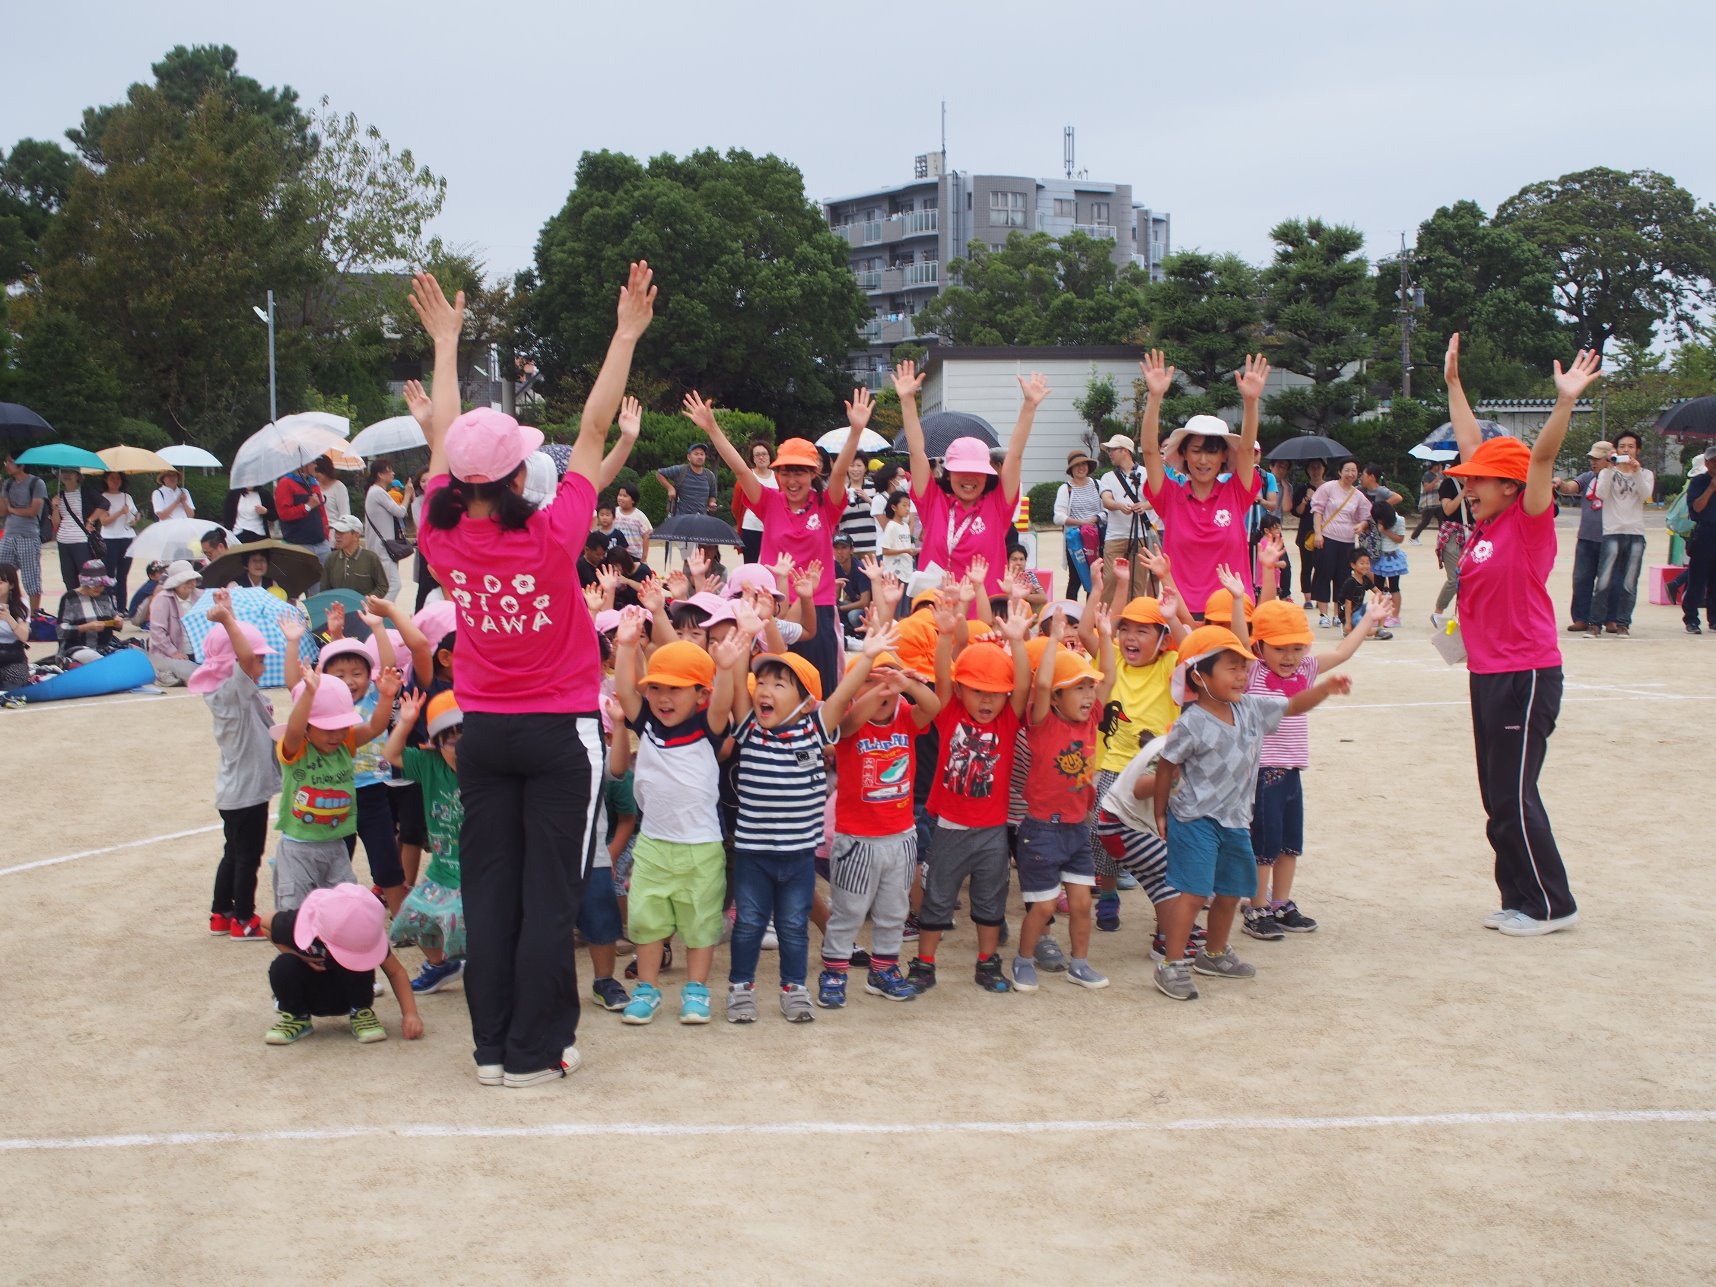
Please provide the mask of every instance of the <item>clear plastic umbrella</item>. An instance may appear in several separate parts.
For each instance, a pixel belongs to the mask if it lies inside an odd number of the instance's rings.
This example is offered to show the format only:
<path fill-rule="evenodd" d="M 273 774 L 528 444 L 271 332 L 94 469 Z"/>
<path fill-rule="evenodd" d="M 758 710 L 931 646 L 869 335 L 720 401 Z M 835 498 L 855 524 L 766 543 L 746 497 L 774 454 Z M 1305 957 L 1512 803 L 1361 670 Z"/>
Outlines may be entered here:
<path fill-rule="evenodd" d="M 341 455 L 349 455 L 349 446 L 342 436 L 323 426 L 306 422 L 305 416 L 293 416 L 264 427 L 245 441 L 234 456 L 230 481 L 233 489 L 266 485 L 304 466 L 324 454 L 334 456 L 337 466 Z"/>
<path fill-rule="evenodd" d="M 842 425 L 823 434 L 815 440 L 815 445 L 834 456 L 844 448 L 850 430 L 849 426 Z M 887 452 L 893 448 L 891 442 L 880 434 L 866 427 L 860 434 L 857 450 L 863 454 Z"/>
<path fill-rule="evenodd" d="M 368 459 L 428 446 L 421 428 L 412 416 L 403 415 L 388 418 L 371 425 L 359 432 L 348 444 L 348 452 Z"/>
<path fill-rule="evenodd" d="M 137 567 L 145 567 L 151 561 L 168 562 L 178 559 L 201 560 L 204 556 L 200 538 L 211 531 L 226 534 L 229 546 L 238 543 L 220 524 L 210 520 L 194 518 L 175 518 L 152 523 L 140 532 L 127 552 Z"/>

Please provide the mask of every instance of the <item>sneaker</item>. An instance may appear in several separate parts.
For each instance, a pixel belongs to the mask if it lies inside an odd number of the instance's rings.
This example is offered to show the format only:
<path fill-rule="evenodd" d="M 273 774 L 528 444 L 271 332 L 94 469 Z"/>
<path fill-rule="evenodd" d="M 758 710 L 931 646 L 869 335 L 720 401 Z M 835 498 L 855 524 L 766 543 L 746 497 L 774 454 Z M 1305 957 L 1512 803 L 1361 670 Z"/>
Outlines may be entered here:
<path fill-rule="evenodd" d="M 977 985 L 984 990 L 993 993 L 1004 993 L 1014 990 L 1004 974 L 1000 955 L 993 955 L 985 959 L 977 960 L 974 977 Z"/>
<path fill-rule="evenodd" d="M 1191 976 L 1190 967 L 1185 961 L 1159 963 L 1154 967 L 1153 975 L 1156 988 L 1166 996 L 1172 999 L 1186 1001 L 1196 999 L 1199 994 L 1195 983 Z"/>
<path fill-rule="evenodd" d="M 1692 623 L 1685 626 L 1685 633 L 1692 635 L 1700 635 L 1703 633 L 1701 627 L 1696 623 Z"/>
<path fill-rule="evenodd" d="M 815 1017 L 810 994 L 806 986 L 801 985 L 788 985 L 782 988 L 779 995 L 779 1004 L 782 1015 L 791 1023 L 809 1023 L 814 1021 Z M 844 994 L 842 987 L 842 1001 Z"/>
<path fill-rule="evenodd" d="M 767 951 L 778 950 L 778 938 L 772 918 L 766 927 L 761 940 L 760 949 Z"/>
<path fill-rule="evenodd" d="M 710 1022 L 711 1012 L 710 992 L 707 985 L 689 981 L 683 985 L 679 1021 L 683 1024 L 706 1024 Z"/>
<path fill-rule="evenodd" d="M 1510 919 L 1496 926 L 1501 933 L 1510 936 L 1522 937 L 1546 935 L 1573 926 L 1579 919 L 1576 911 L 1563 917 L 1540 920 L 1518 912 Z"/>
<path fill-rule="evenodd" d="M 936 986 L 936 965 L 915 957 L 910 963 L 906 977 L 915 992 L 921 995 Z"/>
<path fill-rule="evenodd" d="M 500 1086 L 504 1084 L 504 1067 L 498 1063 L 491 1065 L 477 1065 L 476 1073 L 479 1084 L 485 1086 Z"/>
<path fill-rule="evenodd" d="M 214 935 L 226 935 L 230 933 L 232 921 L 227 915 L 216 913 L 211 913 L 209 919 L 209 934 Z"/>
<path fill-rule="evenodd" d="M 1498 929 L 1504 923 L 1522 914 L 1517 911 L 1503 908 L 1490 912 L 1484 919 L 1482 923 L 1485 928 L 1492 929 Z"/>
<path fill-rule="evenodd" d="M 1117 889 L 1123 891 L 1137 890 L 1140 886 L 1138 880 L 1129 872 L 1123 869 L 1118 872 L 1116 877 Z"/>
<path fill-rule="evenodd" d="M 1105 932 L 1116 932 L 1120 929 L 1119 901 L 1118 894 L 1106 893 L 1098 898 L 1096 910 L 1096 924 L 1098 929 Z"/>
<path fill-rule="evenodd" d="M 1165 935 L 1158 932 L 1154 936 L 1150 953 L 1151 960 L 1160 963 L 1165 959 L 1166 951 Z M 1189 938 L 1184 951 L 1184 960 L 1188 962 L 1196 958 L 1200 944 L 1197 940 Z"/>
<path fill-rule="evenodd" d="M 1317 921 L 1302 914 L 1293 901 L 1289 900 L 1278 908 L 1273 909 L 1274 919 L 1281 928 L 1291 933 L 1313 933 L 1318 927 Z"/>
<path fill-rule="evenodd" d="M 919 936 L 920 928 L 915 914 L 909 914 L 903 924 L 901 937 L 903 941 L 916 941 Z"/>
<path fill-rule="evenodd" d="M 1040 989 L 1035 963 L 1022 957 L 1014 957 L 1011 971 L 1013 989 L 1020 992 L 1034 992 Z M 987 986 L 984 978 L 983 963 L 979 962 L 977 981 L 980 986 Z"/>
<path fill-rule="evenodd" d="M 1421 543 L 1421 538 L 1416 537 L 1409 538 L 1411 546 L 1419 546 Z"/>
<path fill-rule="evenodd" d="M 915 1000 L 919 992 L 900 972 L 897 966 L 888 966 L 880 970 L 870 969 L 866 981 L 865 992 L 898 1002 Z"/>
<path fill-rule="evenodd" d="M 1255 977 L 1255 967 L 1238 959 L 1230 944 L 1220 956 L 1212 956 L 1205 950 L 1201 950 L 1198 956 L 1192 963 L 1191 968 L 1195 973 L 1207 976 L 1234 979 L 1249 979 Z"/>
<path fill-rule="evenodd" d="M 1278 941 L 1285 937 L 1284 928 L 1278 923 L 1275 915 L 1267 910 L 1249 909 L 1244 913 L 1243 932 L 1252 938 L 1264 941 Z"/>
<path fill-rule="evenodd" d="M 1588 633 L 1590 628 L 1588 624 L 1583 622 L 1573 622 L 1566 627 L 1567 632 L 1577 634 Z"/>
<path fill-rule="evenodd" d="M 364 1007 L 352 1011 L 350 1015 L 350 1023 L 352 1034 L 360 1044 L 368 1044 L 387 1040 L 387 1031 L 372 1008 Z"/>
<path fill-rule="evenodd" d="M 630 1002 L 630 996 L 624 986 L 611 977 L 595 979 L 592 983 L 592 994 L 604 1010 L 611 1012 L 623 1011 Z"/>
<path fill-rule="evenodd" d="M 1109 979 L 1092 968 L 1088 961 L 1076 960 L 1070 963 L 1067 975 L 1067 982 L 1086 988 L 1094 990 L 1109 986 Z"/>
<path fill-rule="evenodd" d="M 268 941 L 269 936 L 261 925 L 260 918 L 254 915 L 247 921 L 240 921 L 234 917 L 229 923 L 229 939 L 233 941 Z"/>
<path fill-rule="evenodd" d="M 1398 627 L 1403 623 L 1398 616 L 1390 615 L 1385 618 L 1383 625 L 1386 627 Z"/>
<path fill-rule="evenodd" d="M 1033 957 L 1036 967 L 1045 972 L 1055 973 L 1064 972 L 1067 968 L 1067 960 L 1057 942 L 1045 933 L 1039 939 L 1035 947 Z"/>
<path fill-rule="evenodd" d="M 645 1025 L 652 1022 L 662 1003 L 662 994 L 658 988 L 647 983 L 640 982 L 622 1013 L 622 1022 L 632 1025 Z"/>
<path fill-rule="evenodd" d="M 1607 633 L 1618 636 L 1626 637 L 1630 635 L 1630 631 L 1628 626 L 1615 623 L 1609 623 L 1605 628 Z"/>
<path fill-rule="evenodd" d="M 411 989 L 415 994 L 424 995 L 436 992 L 462 975 L 464 964 L 463 960 L 450 958 L 437 965 L 433 965 L 425 961 L 416 976 L 410 982 Z"/>
<path fill-rule="evenodd" d="M 637 959 L 634 953 L 633 959 L 628 964 L 623 976 L 628 980 L 637 980 L 639 976 Z M 673 961 L 671 942 L 664 945 L 661 966 L 662 971 L 672 967 Z"/>
<path fill-rule="evenodd" d="M 726 1005 L 726 1018 L 729 1023 L 754 1023 L 758 1017 L 754 986 L 750 984 L 736 983 L 730 984 Z"/>
<path fill-rule="evenodd" d="M 527 1073 L 503 1072 L 502 1085 L 512 1089 L 521 1089 L 547 1081 L 561 1079 L 578 1070 L 581 1065 L 581 1056 L 576 1047 L 566 1047 L 559 1065 Z"/>
<path fill-rule="evenodd" d="M 868 970 L 871 964 L 871 958 L 869 953 L 862 949 L 854 949 L 848 961 L 849 968 Z"/>
<path fill-rule="evenodd" d="M 1379 628 L 1375 633 L 1374 638 L 1378 640 L 1386 641 L 1394 638 L 1393 632 L 1385 628 Z"/>
<path fill-rule="evenodd" d="M 287 1045 L 311 1034 L 313 1030 L 313 1021 L 310 1015 L 298 1016 L 285 1011 L 277 1011 L 276 1021 L 265 1035 L 265 1044 L 276 1045 Z"/>
<path fill-rule="evenodd" d="M 819 1007 L 831 1009 L 845 1008 L 846 1000 L 847 974 L 838 971 L 825 969 L 820 972 L 816 1002 Z"/>
<path fill-rule="evenodd" d="M 1325 615 L 1320 615 L 1318 621 L 1319 628 L 1329 628 L 1335 623 L 1331 618 Z"/>

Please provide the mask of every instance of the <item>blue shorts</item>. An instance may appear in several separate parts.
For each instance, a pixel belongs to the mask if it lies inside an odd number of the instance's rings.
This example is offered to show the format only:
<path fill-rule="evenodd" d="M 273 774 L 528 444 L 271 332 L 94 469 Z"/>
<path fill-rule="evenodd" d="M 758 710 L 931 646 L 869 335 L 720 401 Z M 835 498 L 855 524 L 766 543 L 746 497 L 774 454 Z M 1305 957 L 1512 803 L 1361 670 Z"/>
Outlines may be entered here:
<path fill-rule="evenodd" d="M 1168 847 L 1167 882 L 1176 890 L 1197 896 L 1252 897 L 1256 887 L 1255 862 L 1249 830 L 1225 827 L 1205 817 L 1185 823 L 1169 812 L 1166 838 Z"/>
<path fill-rule="evenodd" d="M 1057 897 L 1064 883 L 1095 886 L 1094 858 L 1091 847 L 1089 823 L 1046 822 L 1028 817 L 1019 825 L 1016 861 L 1022 898 L 1028 902 L 1051 901 Z"/>
<path fill-rule="evenodd" d="M 587 945 L 612 946 L 620 938 L 622 927 L 618 904 L 611 872 L 604 869 L 593 869 L 583 884 L 576 929 Z"/>
<path fill-rule="evenodd" d="M 1265 768 L 1259 770 L 1250 835 L 1258 866 L 1269 866 L 1280 856 L 1296 857 L 1303 853 L 1303 796 L 1301 769 Z"/>

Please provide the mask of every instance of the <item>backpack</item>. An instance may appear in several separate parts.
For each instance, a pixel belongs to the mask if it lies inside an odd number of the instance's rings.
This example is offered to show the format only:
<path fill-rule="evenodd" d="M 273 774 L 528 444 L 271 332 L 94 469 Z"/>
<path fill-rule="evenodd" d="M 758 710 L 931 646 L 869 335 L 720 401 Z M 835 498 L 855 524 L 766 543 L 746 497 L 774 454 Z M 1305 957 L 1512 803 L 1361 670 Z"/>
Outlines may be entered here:
<path fill-rule="evenodd" d="M 1665 512 L 1665 525 L 1671 533 L 1684 539 L 1689 538 L 1694 532 L 1696 524 L 1691 515 L 1689 508 L 1687 489 L 1683 488 L 1680 494 L 1670 503 Z"/>

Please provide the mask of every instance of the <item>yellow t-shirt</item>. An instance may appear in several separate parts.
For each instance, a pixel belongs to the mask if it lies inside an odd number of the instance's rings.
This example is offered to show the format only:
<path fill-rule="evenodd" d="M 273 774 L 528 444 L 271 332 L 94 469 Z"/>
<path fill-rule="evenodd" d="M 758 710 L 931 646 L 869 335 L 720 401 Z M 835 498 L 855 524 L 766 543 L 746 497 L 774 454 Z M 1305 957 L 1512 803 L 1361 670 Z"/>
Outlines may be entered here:
<path fill-rule="evenodd" d="M 1121 660 L 1110 700 L 1119 703 L 1127 719 L 1115 723 L 1111 732 L 1103 737 L 1099 769 L 1116 772 L 1123 771 L 1137 754 L 1143 741 L 1166 733 L 1181 712 L 1172 699 L 1171 680 L 1178 653 L 1165 648 L 1150 665 L 1132 667 Z"/>

